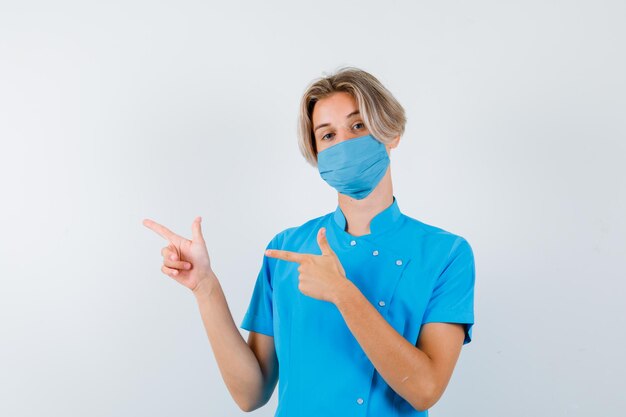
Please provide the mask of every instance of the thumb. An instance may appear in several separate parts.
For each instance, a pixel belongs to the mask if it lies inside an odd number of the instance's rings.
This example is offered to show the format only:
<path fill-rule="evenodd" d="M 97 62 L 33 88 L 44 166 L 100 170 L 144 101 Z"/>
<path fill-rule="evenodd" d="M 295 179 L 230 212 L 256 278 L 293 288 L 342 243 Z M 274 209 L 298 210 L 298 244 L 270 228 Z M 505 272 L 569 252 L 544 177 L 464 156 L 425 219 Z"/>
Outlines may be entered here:
<path fill-rule="evenodd" d="M 318 233 L 317 238 L 318 244 L 322 252 L 322 255 L 334 255 L 334 252 L 330 246 L 326 236 L 326 229 L 327 228 L 323 227 L 318 230 Z"/>
<path fill-rule="evenodd" d="M 200 243 L 204 243 L 204 239 L 202 234 L 201 225 L 201 216 L 197 216 L 194 220 L 192 227 L 192 235 L 193 241 L 196 241 Z"/>

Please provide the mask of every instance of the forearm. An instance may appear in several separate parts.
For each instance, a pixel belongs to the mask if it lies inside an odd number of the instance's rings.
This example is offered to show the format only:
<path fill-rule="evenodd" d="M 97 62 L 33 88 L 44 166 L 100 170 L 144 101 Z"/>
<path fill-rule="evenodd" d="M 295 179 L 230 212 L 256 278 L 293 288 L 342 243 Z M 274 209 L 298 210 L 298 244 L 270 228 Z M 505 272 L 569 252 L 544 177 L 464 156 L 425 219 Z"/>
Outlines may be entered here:
<path fill-rule="evenodd" d="M 218 278 L 213 274 L 211 278 L 205 281 L 193 292 L 197 301 L 205 329 L 223 379 L 231 395 L 240 408 L 247 410 L 262 402 L 264 379 L 259 362 L 251 349 L 240 333 L 234 321 Z"/>
<path fill-rule="evenodd" d="M 378 372 L 393 390 L 406 400 L 416 409 L 422 410 L 430 407 L 434 391 L 434 382 L 431 361 L 428 355 L 413 345 L 394 329 L 351 281 L 347 280 L 336 296 L 335 303 L 350 330 Z"/>

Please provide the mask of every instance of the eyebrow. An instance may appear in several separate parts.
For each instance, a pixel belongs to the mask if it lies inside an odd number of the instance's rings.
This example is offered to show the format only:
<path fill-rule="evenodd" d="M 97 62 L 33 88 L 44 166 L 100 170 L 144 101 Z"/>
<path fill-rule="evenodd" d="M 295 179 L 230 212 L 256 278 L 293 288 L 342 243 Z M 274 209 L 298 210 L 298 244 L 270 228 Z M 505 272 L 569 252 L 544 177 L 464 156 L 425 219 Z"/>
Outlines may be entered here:
<path fill-rule="evenodd" d="M 359 110 L 355 110 L 346 116 L 346 118 L 349 118 L 355 115 L 360 113 L 360 111 Z M 326 123 L 318 125 L 314 128 L 314 132 L 318 129 L 322 127 L 328 126 L 331 124 L 327 123 Z"/>

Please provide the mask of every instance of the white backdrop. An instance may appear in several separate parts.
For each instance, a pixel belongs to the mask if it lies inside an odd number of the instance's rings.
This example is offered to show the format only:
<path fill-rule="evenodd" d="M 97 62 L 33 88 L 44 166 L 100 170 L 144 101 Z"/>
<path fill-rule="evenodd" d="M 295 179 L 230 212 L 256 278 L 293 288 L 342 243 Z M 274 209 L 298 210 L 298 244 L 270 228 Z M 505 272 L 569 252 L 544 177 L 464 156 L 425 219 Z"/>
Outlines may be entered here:
<path fill-rule="evenodd" d="M 115 2 L 37 2 L 0 0 L 0 176 L 2 195 L 0 222 L 0 416 L 242 416 L 223 383 L 191 292 L 160 272 L 163 239 L 142 225 L 143 218 L 153 219 L 190 238 L 192 218 L 201 214 L 209 252 L 237 325 L 244 315 L 267 242 L 275 233 L 336 209 L 336 193 L 298 153 L 295 127 L 300 96 L 311 80 L 344 65 L 358 66 L 377 76 L 407 109 L 407 131 L 391 156 L 394 193 L 404 214 L 466 237 L 474 249 L 477 271 L 474 340 L 464 348 L 446 393 L 431 410 L 431 416 L 621 416 L 626 403 L 623 393 L 624 359 L 626 211 L 626 4 L 620 1 L 292 2 L 123 1 Z M 255 416 L 274 416 L 278 392 Z"/>

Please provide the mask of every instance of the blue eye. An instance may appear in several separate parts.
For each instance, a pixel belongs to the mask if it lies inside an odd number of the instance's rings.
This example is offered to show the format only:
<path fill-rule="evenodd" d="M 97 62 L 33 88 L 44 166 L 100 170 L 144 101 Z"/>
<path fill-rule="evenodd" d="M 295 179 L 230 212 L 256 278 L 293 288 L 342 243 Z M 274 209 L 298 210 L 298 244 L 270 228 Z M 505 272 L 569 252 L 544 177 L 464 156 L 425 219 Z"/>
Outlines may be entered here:
<path fill-rule="evenodd" d="M 361 122 L 356 123 L 353 127 L 359 125 L 361 125 L 363 127 L 365 127 L 363 123 Z"/>
<path fill-rule="evenodd" d="M 332 133 L 327 133 L 326 135 L 322 136 L 321 140 L 326 140 L 324 138 Z"/>

